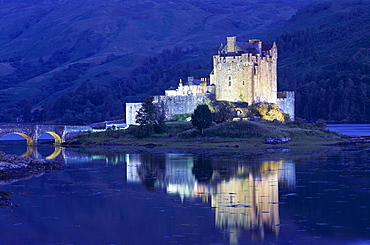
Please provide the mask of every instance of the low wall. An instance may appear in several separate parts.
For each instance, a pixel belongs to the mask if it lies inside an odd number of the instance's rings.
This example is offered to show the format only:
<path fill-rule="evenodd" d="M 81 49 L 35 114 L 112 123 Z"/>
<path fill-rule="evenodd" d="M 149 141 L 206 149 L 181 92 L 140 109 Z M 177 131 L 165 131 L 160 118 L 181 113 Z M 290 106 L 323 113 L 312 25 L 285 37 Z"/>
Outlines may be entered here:
<path fill-rule="evenodd" d="M 174 115 L 182 114 L 186 114 L 193 113 L 197 106 L 204 103 L 205 98 L 206 100 L 206 95 L 202 94 L 194 94 L 196 95 L 178 96 L 158 96 L 157 99 L 158 107 L 164 111 L 166 120 L 170 120 L 172 119 Z"/>

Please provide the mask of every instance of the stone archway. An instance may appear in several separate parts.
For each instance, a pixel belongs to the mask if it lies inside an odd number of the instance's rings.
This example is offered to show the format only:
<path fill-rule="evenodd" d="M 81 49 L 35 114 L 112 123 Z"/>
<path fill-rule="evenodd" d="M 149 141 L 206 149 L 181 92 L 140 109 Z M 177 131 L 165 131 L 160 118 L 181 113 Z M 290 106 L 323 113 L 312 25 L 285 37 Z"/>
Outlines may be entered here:
<path fill-rule="evenodd" d="M 33 139 L 27 135 L 23 133 L 17 132 L 13 132 L 8 134 L 15 134 L 19 135 L 23 137 L 27 140 L 27 145 L 35 145 L 35 143 Z"/>
<path fill-rule="evenodd" d="M 79 126 L 57 125 L 33 125 L 9 124 L 7 125 L 0 125 L 0 137 L 10 134 L 17 134 L 23 137 L 27 140 L 27 145 L 36 145 L 38 140 L 39 136 L 46 133 L 52 136 L 55 140 L 55 145 L 61 145 L 64 141 L 77 136 L 82 133 L 89 132 L 92 128 L 88 126 Z"/>
<path fill-rule="evenodd" d="M 57 133 L 49 131 L 44 132 L 50 135 L 54 138 L 55 142 L 53 143 L 56 145 L 61 145 L 62 143 L 62 139 Z"/>

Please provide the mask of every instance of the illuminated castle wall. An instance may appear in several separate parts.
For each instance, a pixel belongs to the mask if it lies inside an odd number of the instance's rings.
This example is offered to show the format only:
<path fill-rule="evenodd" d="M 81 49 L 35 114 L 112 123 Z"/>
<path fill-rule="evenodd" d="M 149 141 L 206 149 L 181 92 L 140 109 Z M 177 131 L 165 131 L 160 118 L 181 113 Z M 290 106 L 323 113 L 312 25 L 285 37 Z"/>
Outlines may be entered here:
<path fill-rule="evenodd" d="M 236 41 L 236 37 L 227 37 L 227 44 L 219 49 L 218 54 L 213 56 L 213 70 L 210 75 L 210 83 L 215 85 L 216 89 L 216 100 L 235 102 L 247 102 L 250 104 L 257 102 L 262 102 L 277 103 L 277 48 L 275 43 L 271 44 L 264 44 L 259 40 L 253 39 L 246 43 Z"/>

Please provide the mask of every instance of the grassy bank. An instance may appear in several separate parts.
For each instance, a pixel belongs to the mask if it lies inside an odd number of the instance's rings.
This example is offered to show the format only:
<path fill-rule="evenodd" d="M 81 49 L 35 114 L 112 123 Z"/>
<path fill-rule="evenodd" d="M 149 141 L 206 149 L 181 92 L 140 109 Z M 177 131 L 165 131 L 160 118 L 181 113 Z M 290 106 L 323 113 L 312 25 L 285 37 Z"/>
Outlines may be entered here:
<path fill-rule="evenodd" d="M 118 146 L 129 147 L 154 148 L 157 150 L 161 150 L 175 149 L 183 151 L 232 152 L 248 152 L 252 153 L 265 152 L 267 149 L 272 151 L 286 148 L 298 150 L 306 147 L 316 148 L 335 144 L 347 140 L 342 138 L 339 134 L 325 129 L 325 125 L 320 123 L 310 124 L 299 122 L 284 123 L 264 121 L 257 122 L 241 121 L 235 121 L 214 125 L 209 128 L 204 130 L 204 134 L 200 134 L 199 130 L 195 129 L 190 122 L 170 122 L 166 124 L 165 132 L 160 134 L 153 134 L 148 137 L 138 137 L 139 133 L 143 129 L 138 126 L 131 126 L 125 130 L 107 130 L 100 132 L 91 132 L 80 136 L 75 142 L 82 145 L 91 146 Z M 292 138 L 289 142 L 282 144 L 265 144 L 266 138 L 286 138 L 284 137 Z"/>

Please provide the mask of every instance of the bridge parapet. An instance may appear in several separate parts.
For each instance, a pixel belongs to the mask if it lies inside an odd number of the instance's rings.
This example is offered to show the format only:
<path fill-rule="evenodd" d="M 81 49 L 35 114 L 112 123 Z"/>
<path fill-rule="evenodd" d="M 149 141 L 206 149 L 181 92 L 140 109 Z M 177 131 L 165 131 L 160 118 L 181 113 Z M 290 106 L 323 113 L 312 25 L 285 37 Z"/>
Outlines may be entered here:
<path fill-rule="evenodd" d="M 87 132 L 92 130 L 92 128 L 88 126 L 80 126 L 58 125 L 42 125 L 12 124 L 4 124 L 0 126 L 0 138 L 6 135 L 11 134 L 17 134 L 23 136 L 27 141 L 27 145 L 36 145 L 39 137 L 43 134 L 46 133 L 50 134 L 55 140 L 55 144 L 60 144 L 64 142 L 69 139 L 77 137 L 79 134 Z"/>
<path fill-rule="evenodd" d="M 70 125 L 72 126 L 65 126 L 62 138 L 62 142 L 66 142 L 67 140 L 75 138 L 79 135 L 83 133 L 85 133 L 90 131 L 93 129 L 89 126 L 74 126 Z"/>

